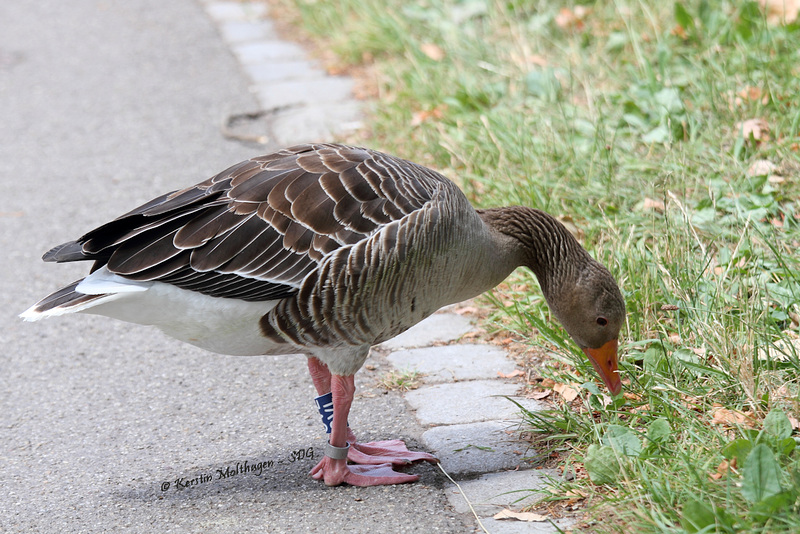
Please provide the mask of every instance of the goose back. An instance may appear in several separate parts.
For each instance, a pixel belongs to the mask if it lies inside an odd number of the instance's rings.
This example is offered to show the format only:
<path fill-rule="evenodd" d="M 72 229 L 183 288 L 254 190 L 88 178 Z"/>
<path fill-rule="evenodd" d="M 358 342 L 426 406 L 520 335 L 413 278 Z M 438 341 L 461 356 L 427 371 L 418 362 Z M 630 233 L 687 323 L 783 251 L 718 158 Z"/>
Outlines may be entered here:
<path fill-rule="evenodd" d="M 159 281 L 214 296 L 256 301 L 284 298 L 298 292 L 306 275 L 318 267 L 326 255 L 342 247 L 359 243 L 390 223 L 421 209 L 447 181 L 444 177 L 412 163 L 369 150 L 337 145 L 303 145 L 242 162 L 195 186 L 163 195 L 82 236 L 78 240 L 55 247 L 44 256 L 45 261 L 95 260 L 92 272 L 103 266 L 111 272 L 136 281 Z"/>

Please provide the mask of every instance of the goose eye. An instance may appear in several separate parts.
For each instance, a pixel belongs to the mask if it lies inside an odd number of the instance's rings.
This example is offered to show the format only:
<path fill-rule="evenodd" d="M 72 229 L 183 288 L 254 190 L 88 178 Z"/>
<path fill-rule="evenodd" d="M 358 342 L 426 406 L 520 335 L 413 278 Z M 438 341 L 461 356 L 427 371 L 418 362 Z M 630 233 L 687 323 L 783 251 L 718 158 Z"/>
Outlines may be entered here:
<path fill-rule="evenodd" d="M 601 326 L 605 326 L 609 323 L 608 322 L 606 318 L 601 316 L 596 319 L 596 323 Z"/>

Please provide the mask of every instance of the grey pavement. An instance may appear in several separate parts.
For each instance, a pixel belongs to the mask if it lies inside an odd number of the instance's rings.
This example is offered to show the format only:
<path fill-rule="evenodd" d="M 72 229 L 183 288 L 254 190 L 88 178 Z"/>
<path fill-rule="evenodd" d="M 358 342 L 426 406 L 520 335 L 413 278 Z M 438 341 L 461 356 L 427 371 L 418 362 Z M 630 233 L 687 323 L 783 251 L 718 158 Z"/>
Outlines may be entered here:
<path fill-rule="evenodd" d="M 47 265 L 39 260 L 45 249 L 73 238 L 164 192 L 191 185 L 243 159 L 298 141 L 327 139 L 358 127 L 360 104 L 346 98 L 347 79 L 331 79 L 293 43 L 280 42 L 260 5 L 254 3 L 138 0 L 124 2 L 21 0 L 0 3 L 0 241 L 4 250 L 0 263 L 0 340 L 4 349 L 0 364 L 0 468 L 0 532 L 474 532 L 476 522 L 453 501 L 454 487 L 434 465 L 414 465 L 409 470 L 422 476 L 419 483 L 378 488 L 326 487 L 306 475 L 321 453 L 324 433 L 313 405 L 314 392 L 302 356 L 241 357 L 215 356 L 168 338 L 154 330 L 94 316 L 70 316 L 29 324 L 15 316 L 43 295 L 85 274 L 86 264 Z M 479 499 L 490 500 L 500 478 L 475 478 L 490 467 L 501 477 L 519 456 L 503 421 L 485 420 L 472 425 L 495 425 L 474 435 L 458 424 L 421 424 L 403 395 L 378 388 L 378 379 L 394 366 L 385 357 L 393 348 L 381 347 L 357 377 L 358 390 L 350 421 L 361 440 L 404 438 L 411 448 L 435 450 L 461 481 L 469 481 Z M 454 364 L 451 353 L 437 373 L 442 387 L 451 368 L 455 380 L 486 380 L 490 370 Z M 492 464 L 475 455 L 491 442 L 505 463 Z M 229 119 L 262 111 L 260 122 L 233 125 Z M 225 138 L 221 123 L 241 139 L 261 139 L 260 145 Z M 458 467 L 465 450 L 474 467 Z M 458 440 L 468 446 L 461 452 L 447 449 Z M 413 340 L 394 348 L 412 352 Z M 437 341 L 436 336 L 416 344 L 423 348 Z M 451 431 L 436 446 L 439 429 Z M 439 332 L 443 327 L 429 323 L 422 329 Z M 495 434 L 511 445 L 501 449 Z"/>

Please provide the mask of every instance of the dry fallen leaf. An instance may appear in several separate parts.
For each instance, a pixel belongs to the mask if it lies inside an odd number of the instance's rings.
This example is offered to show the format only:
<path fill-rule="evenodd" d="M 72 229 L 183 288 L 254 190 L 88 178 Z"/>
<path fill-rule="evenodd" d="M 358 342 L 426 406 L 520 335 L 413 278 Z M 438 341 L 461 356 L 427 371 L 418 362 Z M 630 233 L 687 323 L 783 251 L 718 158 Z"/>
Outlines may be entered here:
<path fill-rule="evenodd" d="M 671 35 L 672 35 L 676 36 L 685 41 L 688 37 L 688 35 L 685 28 L 681 25 L 677 25 L 670 31 Z"/>
<path fill-rule="evenodd" d="M 769 176 L 774 172 L 777 166 L 773 163 L 768 160 L 760 159 L 754 161 L 750 166 L 747 171 L 747 175 L 751 177 L 765 176 Z"/>
<path fill-rule="evenodd" d="M 562 29 L 569 29 L 582 30 L 584 27 L 584 19 L 589 14 L 590 10 L 584 6 L 578 5 L 571 9 L 565 7 L 560 9 L 559 12 L 554 19 L 555 24 Z"/>
<path fill-rule="evenodd" d="M 721 475 L 725 475 L 731 468 L 732 467 L 731 463 L 727 460 L 723 460 L 719 465 L 717 468 L 717 473 Z M 733 460 L 735 463 L 735 458 Z"/>
<path fill-rule="evenodd" d="M 730 109 L 733 110 L 749 102 L 754 102 L 759 101 L 765 105 L 769 102 L 770 94 L 758 87 L 752 86 L 747 86 L 737 92 L 729 91 L 727 94 Z"/>
<path fill-rule="evenodd" d="M 796 430 L 800 430 L 800 420 L 790 415 L 787 416 L 792 426 L 792 428 Z"/>
<path fill-rule="evenodd" d="M 716 469 L 716 472 L 709 475 L 710 480 L 719 480 L 724 476 L 732 469 L 736 469 L 736 457 L 731 460 L 723 460 Z"/>
<path fill-rule="evenodd" d="M 518 369 L 516 369 L 510 373 L 505 373 L 498 371 L 497 373 L 499 377 L 504 378 L 512 378 L 520 376 L 522 376 L 525 374 L 522 370 Z"/>
<path fill-rule="evenodd" d="M 767 104 L 769 100 L 769 95 L 762 90 L 758 87 L 748 86 L 743 89 L 737 93 L 738 97 L 743 100 L 756 101 L 760 100 L 762 104 Z"/>
<path fill-rule="evenodd" d="M 565 496 L 569 498 L 570 502 L 574 501 L 578 501 L 584 499 L 588 496 L 588 493 L 579 489 L 571 489 L 564 493 L 564 497 Z"/>
<path fill-rule="evenodd" d="M 412 115 L 411 126 L 417 126 L 430 119 L 439 119 L 443 117 L 443 112 L 446 107 L 444 106 L 438 106 L 431 110 L 425 110 L 416 112 Z"/>
<path fill-rule="evenodd" d="M 735 410 L 718 407 L 712 413 L 712 424 L 729 425 L 752 425 L 752 415 Z"/>
<path fill-rule="evenodd" d="M 558 393 L 563 397 L 566 402 L 571 402 L 580 395 L 578 390 L 566 384 L 556 383 L 552 389 Z"/>
<path fill-rule="evenodd" d="M 539 391 L 530 393 L 526 397 L 536 400 L 541 400 L 549 396 L 552 392 L 552 390 L 545 390 L 543 391 Z"/>
<path fill-rule="evenodd" d="M 528 522 L 542 522 L 548 520 L 547 516 L 530 512 L 516 512 L 509 510 L 503 510 L 492 517 L 498 520 L 507 519 L 511 519 Z"/>
<path fill-rule="evenodd" d="M 645 197 L 643 204 L 643 208 L 646 210 L 653 210 L 661 212 L 665 211 L 665 204 L 662 200 L 657 200 Z"/>
<path fill-rule="evenodd" d="M 797 18 L 800 11 L 800 0 L 759 0 L 760 4 L 765 11 L 767 22 L 772 25 L 788 24 L 794 22 Z"/>
<path fill-rule="evenodd" d="M 745 140 L 750 140 L 751 136 L 755 141 L 766 140 L 766 135 L 769 130 L 769 126 L 766 120 L 759 118 L 753 118 L 737 123 L 736 127 L 737 132 L 741 132 Z"/>
<path fill-rule="evenodd" d="M 423 43 L 420 47 L 420 49 L 426 56 L 435 61 L 441 61 L 446 55 L 445 51 L 437 45 L 433 43 Z"/>

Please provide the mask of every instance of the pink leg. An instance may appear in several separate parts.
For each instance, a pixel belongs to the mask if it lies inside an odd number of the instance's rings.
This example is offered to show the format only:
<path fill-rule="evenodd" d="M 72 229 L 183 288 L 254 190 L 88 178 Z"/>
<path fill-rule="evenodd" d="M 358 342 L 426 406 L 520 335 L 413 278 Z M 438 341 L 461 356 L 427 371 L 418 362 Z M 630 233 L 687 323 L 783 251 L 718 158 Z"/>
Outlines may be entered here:
<path fill-rule="evenodd" d="M 356 486 L 367 486 L 396 484 L 417 481 L 419 476 L 394 472 L 389 463 L 377 465 L 362 465 L 348 466 L 346 458 L 335 459 L 325 455 L 322 460 L 311 472 L 312 478 L 324 481 L 327 486 L 334 486 L 344 483 Z M 347 419 L 355 391 L 354 376 L 331 375 L 331 382 L 333 397 L 334 411 L 330 444 L 336 447 L 342 448 L 346 446 L 348 434 Z"/>
<path fill-rule="evenodd" d="M 364 465 L 378 465 L 388 463 L 395 465 L 406 465 L 418 461 L 426 461 L 437 464 L 438 459 L 431 455 L 423 452 L 413 452 L 408 450 L 404 442 L 400 440 L 392 440 L 363 443 L 357 443 L 356 435 L 347 427 L 347 442 L 351 444 L 348 454 L 348 461 Z M 308 357 L 308 364 L 309 371 L 318 394 L 323 395 L 331 391 L 331 374 L 327 366 L 315 357 Z"/>
<path fill-rule="evenodd" d="M 324 395 L 331 391 L 331 374 L 327 366 L 317 358 L 309 355 L 308 360 L 308 368 L 314 385 L 318 395 Z"/>

